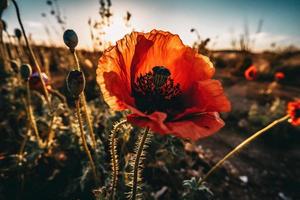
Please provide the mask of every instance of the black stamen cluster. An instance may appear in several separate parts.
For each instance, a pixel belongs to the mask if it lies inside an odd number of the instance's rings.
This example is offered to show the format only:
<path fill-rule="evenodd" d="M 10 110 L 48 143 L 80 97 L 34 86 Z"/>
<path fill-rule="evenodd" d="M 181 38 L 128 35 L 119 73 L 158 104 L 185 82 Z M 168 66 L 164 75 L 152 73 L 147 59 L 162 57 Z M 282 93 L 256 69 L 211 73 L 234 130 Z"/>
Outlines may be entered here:
<path fill-rule="evenodd" d="M 181 92 L 180 88 L 180 84 L 175 84 L 173 79 L 170 78 L 170 74 L 168 70 L 162 67 L 158 70 L 158 67 L 154 67 L 152 71 L 138 77 L 134 84 L 133 83 L 132 91 L 135 101 L 137 108 L 146 113 L 150 114 L 156 111 L 164 112 L 170 115 L 175 114 L 179 109 L 181 105 L 180 100 Z M 156 81 L 158 76 L 161 81 Z M 165 75 L 164 78 L 160 76 Z"/>

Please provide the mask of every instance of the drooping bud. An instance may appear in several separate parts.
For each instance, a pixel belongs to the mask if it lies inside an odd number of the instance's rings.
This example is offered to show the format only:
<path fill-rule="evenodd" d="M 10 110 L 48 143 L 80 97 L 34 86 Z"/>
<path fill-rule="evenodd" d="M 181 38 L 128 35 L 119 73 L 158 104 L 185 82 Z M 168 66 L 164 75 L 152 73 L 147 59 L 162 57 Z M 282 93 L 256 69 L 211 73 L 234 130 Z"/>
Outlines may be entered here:
<path fill-rule="evenodd" d="M 162 66 L 156 66 L 152 68 L 153 73 L 154 77 L 153 75 L 153 80 L 155 87 L 159 88 L 165 84 L 168 78 L 171 74 L 169 70 L 166 68 Z"/>
<path fill-rule="evenodd" d="M 74 70 L 70 71 L 67 77 L 67 88 L 70 93 L 73 97 L 77 99 L 82 92 L 84 91 L 85 85 L 85 78 L 83 72 L 82 72 L 78 70 Z"/>
<path fill-rule="evenodd" d="M 20 29 L 16 28 L 14 31 L 15 35 L 18 39 L 19 41 L 21 39 L 22 35 L 22 33 Z"/>
<path fill-rule="evenodd" d="M 76 32 L 74 30 L 70 29 L 69 29 L 65 31 L 63 37 L 64 42 L 66 45 L 67 46 L 68 46 L 71 51 L 74 51 L 76 46 L 77 46 L 78 42 L 78 38 Z"/>
<path fill-rule="evenodd" d="M 28 81 L 32 73 L 32 69 L 30 65 L 28 64 L 22 64 L 20 68 L 20 73 L 22 78 L 26 81 Z"/>
<path fill-rule="evenodd" d="M 13 68 L 14 73 L 18 73 L 20 68 L 19 64 L 16 60 L 11 60 L 10 62 L 12 70 Z"/>

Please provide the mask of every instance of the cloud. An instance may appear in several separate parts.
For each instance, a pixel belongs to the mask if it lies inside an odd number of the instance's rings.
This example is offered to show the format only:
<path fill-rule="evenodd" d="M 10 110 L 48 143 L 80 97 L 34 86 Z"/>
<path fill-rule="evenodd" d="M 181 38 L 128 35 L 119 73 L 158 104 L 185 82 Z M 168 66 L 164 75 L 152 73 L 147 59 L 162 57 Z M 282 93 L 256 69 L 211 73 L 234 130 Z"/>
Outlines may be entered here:
<path fill-rule="evenodd" d="M 262 32 L 260 33 L 251 35 L 251 39 L 253 40 L 254 38 L 255 42 L 255 49 L 261 49 L 270 47 L 270 44 L 275 43 L 281 46 L 281 45 L 286 46 L 291 45 L 300 46 L 300 36 L 287 35 L 281 34 L 275 34 L 266 32 Z"/>
<path fill-rule="evenodd" d="M 40 28 L 44 25 L 42 23 L 35 21 L 25 21 L 25 23 L 28 27 L 33 28 Z"/>

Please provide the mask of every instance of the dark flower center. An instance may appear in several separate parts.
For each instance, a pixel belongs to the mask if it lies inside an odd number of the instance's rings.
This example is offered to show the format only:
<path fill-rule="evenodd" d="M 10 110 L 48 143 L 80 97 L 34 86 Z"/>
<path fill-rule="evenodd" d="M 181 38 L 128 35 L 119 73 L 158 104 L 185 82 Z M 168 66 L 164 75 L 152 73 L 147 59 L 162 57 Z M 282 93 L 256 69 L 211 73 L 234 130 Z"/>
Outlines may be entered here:
<path fill-rule="evenodd" d="M 300 108 L 296 108 L 295 112 L 295 116 L 296 120 L 298 118 L 300 118 Z"/>
<path fill-rule="evenodd" d="M 132 88 L 133 94 L 137 108 L 146 113 L 150 114 L 156 111 L 160 111 L 169 114 L 175 114 L 180 109 L 181 105 L 181 100 L 180 98 L 181 94 L 180 85 L 174 83 L 174 80 L 170 78 L 171 73 L 167 68 L 160 66 L 156 66 L 152 68 L 152 72 L 149 72 L 144 75 L 140 75 L 134 83 Z"/>

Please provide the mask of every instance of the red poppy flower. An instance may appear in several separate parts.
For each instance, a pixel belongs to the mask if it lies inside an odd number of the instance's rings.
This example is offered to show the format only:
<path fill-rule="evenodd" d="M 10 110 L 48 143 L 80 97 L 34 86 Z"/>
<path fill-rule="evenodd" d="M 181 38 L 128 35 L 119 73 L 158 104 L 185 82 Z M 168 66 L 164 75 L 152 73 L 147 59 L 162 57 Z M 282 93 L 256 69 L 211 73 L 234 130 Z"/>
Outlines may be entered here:
<path fill-rule="evenodd" d="M 276 72 L 275 75 L 275 79 L 279 81 L 280 80 L 284 79 L 285 78 L 285 74 L 281 72 Z"/>
<path fill-rule="evenodd" d="M 30 77 L 29 81 L 30 89 L 38 91 L 41 93 L 44 93 L 43 87 L 41 82 L 39 76 L 38 72 L 34 72 Z M 47 75 L 43 72 L 42 73 L 42 77 L 45 83 L 47 89 L 50 90 L 51 90 L 50 80 L 49 79 Z"/>
<path fill-rule="evenodd" d="M 290 120 L 289 120 L 292 125 L 296 126 L 300 126 L 300 100 L 295 100 L 297 101 L 289 102 L 288 105 L 287 110 L 287 114 L 290 116 Z"/>
<path fill-rule="evenodd" d="M 245 71 L 244 75 L 247 80 L 255 80 L 257 77 L 257 68 L 253 65 L 252 65 Z"/>
<path fill-rule="evenodd" d="M 195 52 L 192 48 L 185 46 L 180 39 L 178 35 L 174 35 L 168 32 L 154 30 L 149 33 L 145 33 L 133 32 L 117 42 L 115 46 L 111 47 L 105 51 L 99 61 L 97 72 L 97 81 L 101 88 L 106 102 L 114 109 L 120 110 L 129 109 L 133 112 L 126 117 L 128 121 L 138 126 L 144 127 L 148 127 L 153 131 L 162 134 L 172 134 L 184 138 L 189 138 L 195 140 L 212 134 L 224 126 L 224 123 L 217 113 L 230 111 L 230 103 L 223 93 L 222 85 L 219 81 L 211 79 L 214 74 L 215 70 L 208 58 Z"/>

